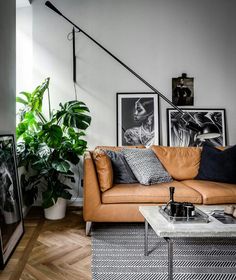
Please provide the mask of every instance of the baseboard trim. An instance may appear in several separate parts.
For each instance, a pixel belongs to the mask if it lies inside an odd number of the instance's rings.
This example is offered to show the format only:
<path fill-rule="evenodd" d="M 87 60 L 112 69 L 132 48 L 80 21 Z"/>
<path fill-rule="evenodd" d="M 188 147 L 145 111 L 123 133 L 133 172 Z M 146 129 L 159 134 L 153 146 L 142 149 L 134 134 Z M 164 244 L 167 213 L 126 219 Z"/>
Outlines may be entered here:
<path fill-rule="evenodd" d="M 68 206 L 78 206 L 82 207 L 83 205 L 83 198 L 81 197 L 77 197 L 75 198 L 71 197 L 73 198 L 69 201 L 68 202 Z"/>

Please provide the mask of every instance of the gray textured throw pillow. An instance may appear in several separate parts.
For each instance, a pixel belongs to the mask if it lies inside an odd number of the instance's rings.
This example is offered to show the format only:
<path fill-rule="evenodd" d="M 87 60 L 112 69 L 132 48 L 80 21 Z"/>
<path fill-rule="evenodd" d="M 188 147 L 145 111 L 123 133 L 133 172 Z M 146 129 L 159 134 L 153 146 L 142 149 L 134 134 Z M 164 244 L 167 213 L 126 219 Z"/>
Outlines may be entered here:
<path fill-rule="evenodd" d="M 148 185 L 165 182 L 169 182 L 173 181 L 172 177 L 170 176 L 152 150 L 148 149 L 125 149 L 121 152 L 123 152 L 124 156 L 135 176 L 141 184 Z"/>

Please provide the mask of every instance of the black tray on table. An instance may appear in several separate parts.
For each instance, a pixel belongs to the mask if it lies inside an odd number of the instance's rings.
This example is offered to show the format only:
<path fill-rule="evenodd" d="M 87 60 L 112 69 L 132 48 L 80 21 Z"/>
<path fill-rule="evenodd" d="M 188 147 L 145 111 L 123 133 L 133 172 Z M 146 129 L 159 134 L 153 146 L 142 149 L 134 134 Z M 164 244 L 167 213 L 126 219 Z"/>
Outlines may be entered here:
<path fill-rule="evenodd" d="M 165 205 L 160 208 L 160 212 L 165 218 L 168 222 L 176 224 L 179 223 L 207 223 L 211 220 L 209 220 L 209 216 L 205 213 L 196 207 L 195 208 L 195 215 L 192 217 L 182 217 L 170 216 L 168 212 L 166 211 L 164 211 Z"/>

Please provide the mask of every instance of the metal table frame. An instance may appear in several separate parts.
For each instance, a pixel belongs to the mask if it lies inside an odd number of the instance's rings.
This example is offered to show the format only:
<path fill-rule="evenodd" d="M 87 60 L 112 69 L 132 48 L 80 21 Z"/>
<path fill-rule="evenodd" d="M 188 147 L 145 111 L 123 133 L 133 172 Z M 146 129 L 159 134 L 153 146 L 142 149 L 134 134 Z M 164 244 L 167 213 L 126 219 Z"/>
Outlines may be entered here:
<path fill-rule="evenodd" d="M 182 227 L 177 225 L 170 228 L 165 218 L 159 212 L 160 206 L 140 206 L 139 209 L 145 220 L 144 249 L 144 255 L 147 256 L 148 254 L 148 230 L 150 225 L 158 236 L 165 239 L 168 245 L 168 279 L 171 280 L 173 279 L 173 251 L 174 239 L 178 237 L 185 238 L 191 237 L 192 238 L 197 238 L 208 237 L 220 239 L 231 238 L 236 238 L 236 224 L 223 224 L 212 216 L 210 216 L 210 223 L 204 223 L 200 228 L 193 225 L 187 229 Z M 210 206 L 204 206 L 200 207 L 200 210 L 205 212 L 206 214 L 211 215 L 212 211 L 220 210 L 224 209 L 224 205 L 219 206 L 217 205 L 212 205 Z M 188 233 L 186 235 L 186 229 Z"/>
<path fill-rule="evenodd" d="M 170 237 L 162 237 L 167 241 L 168 245 L 168 280 L 173 280 L 173 243 L 174 243 L 172 238 Z M 144 255 L 147 256 L 148 256 L 148 232 L 149 224 L 147 220 L 145 218 L 145 228 L 144 245 Z M 233 236 L 229 237 L 225 237 L 221 236 L 220 239 L 231 238 L 236 238 Z"/>
<path fill-rule="evenodd" d="M 169 280 L 173 280 L 173 241 L 172 239 L 168 237 L 164 237 L 168 244 L 168 278 Z M 149 224 L 147 220 L 145 218 L 145 230 L 144 247 L 144 255 L 147 256 L 148 256 L 148 230 Z"/>

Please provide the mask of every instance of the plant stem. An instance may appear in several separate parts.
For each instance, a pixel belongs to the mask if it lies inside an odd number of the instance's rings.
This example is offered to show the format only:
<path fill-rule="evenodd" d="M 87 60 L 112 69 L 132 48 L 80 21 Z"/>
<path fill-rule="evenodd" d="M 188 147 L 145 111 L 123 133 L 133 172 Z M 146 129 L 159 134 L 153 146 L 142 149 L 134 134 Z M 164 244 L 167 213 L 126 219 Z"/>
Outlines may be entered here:
<path fill-rule="evenodd" d="M 49 88 L 47 88 L 48 97 L 48 101 L 49 113 L 49 117 L 51 121 L 51 119 L 52 113 L 51 108 L 50 95 Z"/>
<path fill-rule="evenodd" d="M 43 114 L 38 111 L 37 110 L 37 114 L 42 123 L 45 123 L 43 124 L 47 123 L 47 120 L 46 119 L 43 115 Z"/>

